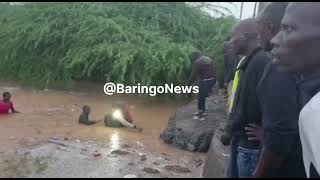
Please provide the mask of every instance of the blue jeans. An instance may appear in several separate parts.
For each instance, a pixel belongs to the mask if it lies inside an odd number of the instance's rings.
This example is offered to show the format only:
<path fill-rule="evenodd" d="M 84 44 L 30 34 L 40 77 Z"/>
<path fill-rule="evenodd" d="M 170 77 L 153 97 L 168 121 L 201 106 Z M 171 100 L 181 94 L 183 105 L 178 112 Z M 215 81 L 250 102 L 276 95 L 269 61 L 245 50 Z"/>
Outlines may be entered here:
<path fill-rule="evenodd" d="M 239 146 L 238 149 L 237 161 L 239 178 L 247 178 L 252 176 L 254 172 L 258 162 L 260 155 L 261 150 L 251 149 L 246 149 Z"/>
<path fill-rule="evenodd" d="M 211 90 L 215 83 L 215 82 L 214 78 L 213 80 L 204 80 L 200 81 L 199 89 L 198 100 L 198 111 L 204 113 L 205 111 L 205 103 L 206 97 L 208 97 L 211 92 Z"/>

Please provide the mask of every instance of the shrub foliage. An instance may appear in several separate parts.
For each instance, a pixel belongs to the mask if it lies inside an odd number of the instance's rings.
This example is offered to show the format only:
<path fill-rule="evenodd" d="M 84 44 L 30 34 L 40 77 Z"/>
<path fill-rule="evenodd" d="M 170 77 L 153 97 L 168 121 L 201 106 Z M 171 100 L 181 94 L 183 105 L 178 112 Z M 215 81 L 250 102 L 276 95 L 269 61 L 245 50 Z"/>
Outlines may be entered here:
<path fill-rule="evenodd" d="M 70 3 L 37 3 L 20 6 L 0 5 L 0 77 L 21 80 L 40 88 L 54 87 L 55 85 L 70 86 L 74 80 L 93 80 L 119 82 L 129 85 L 131 84 L 152 85 L 167 83 L 184 84 L 191 70 L 190 53 L 195 50 L 200 50 L 213 58 L 220 75 L 223 69 L 221 54 L 222 43 L 235 21 L 234 17 L 227 17 L 213 18 L 199 7 L 180 2 L 175 3 L 157 2 L 148 3 L 130 2 L 116 2 Z"/>

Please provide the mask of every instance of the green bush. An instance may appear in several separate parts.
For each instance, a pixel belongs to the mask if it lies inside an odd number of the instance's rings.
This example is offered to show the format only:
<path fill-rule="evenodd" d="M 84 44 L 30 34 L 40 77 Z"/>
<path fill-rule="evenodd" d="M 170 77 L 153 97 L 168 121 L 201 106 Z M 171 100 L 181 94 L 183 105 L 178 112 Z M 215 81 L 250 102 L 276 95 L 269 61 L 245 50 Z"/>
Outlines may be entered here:
<path fill-rule="evenodd" d="M 158 2 L 149 3 L 101 2 L 99 3 L 38 3 L 21 6 L 0 5 L 0 77 L 21 80 L 40 88 L 54 87 L 58 85 L 62 87 L 71 86 L 74 80 L 93 80 L 119 82 L 129 85 L 131 84 L 152 85 L 167 83 L 183 84 L 189 75 L 191 66 L 189 58 L 191 51 L 200 50 L 213 57 L 220 76 L 223 70 L 221 51 L 222 43 L 235 21 L 233 17 L 212 18 L 198 7 L 193 7 L 183 2 L 173 3 Z"/>

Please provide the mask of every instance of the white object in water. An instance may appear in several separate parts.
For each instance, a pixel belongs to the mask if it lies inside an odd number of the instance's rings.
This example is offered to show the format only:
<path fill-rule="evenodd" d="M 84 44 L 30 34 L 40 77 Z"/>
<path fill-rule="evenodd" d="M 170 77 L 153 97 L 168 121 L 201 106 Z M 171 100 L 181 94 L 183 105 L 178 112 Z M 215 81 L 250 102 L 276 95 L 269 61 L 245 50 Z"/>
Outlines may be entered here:
<path fill-rule="evenodd" d="M 3 88 L 7 91 L 12 91 L 20 89 L 21 88 L 13 87 L 5 87 Z"/>
<path fill-rule="evenodd" d="M 57 111 L 61 110 L 61 108 L 49 108 L 48 111 Z"/>
<path fill-rule="evenodd" d="M 133 174 L 127 174 L 129 175 L 125 175 L 124 178 L 137 178 L 137 176 Z"/>

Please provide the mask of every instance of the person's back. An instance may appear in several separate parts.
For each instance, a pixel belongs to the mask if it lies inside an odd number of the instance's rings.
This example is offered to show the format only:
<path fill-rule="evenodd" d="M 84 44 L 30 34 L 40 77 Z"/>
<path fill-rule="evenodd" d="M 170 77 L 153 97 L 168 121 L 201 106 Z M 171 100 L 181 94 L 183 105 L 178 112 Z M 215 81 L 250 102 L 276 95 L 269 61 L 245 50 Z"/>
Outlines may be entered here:
<path fill-rule="evenodd" d="M 137 129 L 141 132 L 144 129 L 137 127 L 134 123 L 133 125 L 133 120 L 131 115 L 128 109 L 128 106 L 124 103 L 113 103 L 112 106 L 112 111 L 105 116 L 104 121 L 106 127 L 127 127 Z"/>
<path fill-rule="evenodd" d="M 209 57 L 205 56 L 201 56 L 200 58 L 195 61 L 199 69 L 198 74 L 199 72 L 198 76 L 200 79 L 201 80 L 211 79 L 215 79 L 215 72 L 212 60 Z"/>
<path fill-rule="evenodd" d="M 104 121 L 106 127 L 124 127 L 124 126 L 121 122 L 116 119 L 115 118 L 112 114 L 112 112 L 109 113 L 105 116 Z"/>
<path fill-rule="evenodd" d="M 206 112 L 205 114 L 206 108 L 206 99 L 209 95 L 211 92 L 212 88 L 215 84 L 216 82 L 214 69 L 212 60 L 208 57 L 203 55 L 199 52 L 194 52 L 191 54 L 192 66 L 192 71 L 187 83 L 187 86 L 190 86 L 195 79 L 200 79 L 199 83 L 198 104 L 198 111 L 194 113 L 194 119 L 198 119 L 202 121 L 205 120 Z"/>
<path fill-rule="evenodd" d="M 6 102 L 0 101 L 0 114 L 8 114 L 10 109 L 12 109 L 13 105 L 14 104 L 10 101 Z"/>

